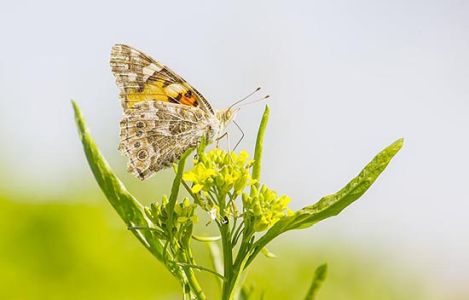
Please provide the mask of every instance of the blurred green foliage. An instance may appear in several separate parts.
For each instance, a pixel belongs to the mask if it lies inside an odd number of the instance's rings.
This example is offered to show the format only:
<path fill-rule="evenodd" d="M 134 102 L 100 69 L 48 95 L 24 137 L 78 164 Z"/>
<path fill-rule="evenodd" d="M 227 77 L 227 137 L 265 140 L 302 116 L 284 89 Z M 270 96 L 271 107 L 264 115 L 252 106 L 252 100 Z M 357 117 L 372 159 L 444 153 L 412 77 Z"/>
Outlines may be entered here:
<path fill-rule="evenodd" d="M 109 204 L 102 201 L 85 202 L 87 197 L 82 198 L 83 202 L 68 204 L 64 202 L 42 203 L 20 201 L 10 198 L 0 197 L 0 299 L 180 299 L 180 288 L 178 283 L 125 228 Z M 326 260 L 329 266 L 328 277 L 318 295 L 318 299 L 348 300 L 353 299 L 432 299 L 428 294 L 423 283 L 403 266 L 388 266 L 384 261 L 379 263 L 369 258 L 370 253 L 358 253 L 352 246 L 346 247 L 338 241 L 308 247 L 307 242 L 297 240 L 300 235 L 274 242 L 270 248 L 277 256 L 276 260 L 261 258 L 254 263 L 248 281 L 256 285 L 256 291 L 265 293 L 264 299 L 302 299 L 312 280 L 316 266 Z M 214 299 L 217 283 L 211 274 L 200 273 L 200 282 L 208 292 L 208 299 Z M 203 264 L 208 265 L 208 257 L 196 257 Z M 309 233 L 303 231 L 300 238 L 307 239 Z M 197 243 L 198 247 L 205 247 L 204 243 Z M 301 245 L 301 253 L 294 245 Z M 72 196 L 79 199 L 80 195 Z"/>

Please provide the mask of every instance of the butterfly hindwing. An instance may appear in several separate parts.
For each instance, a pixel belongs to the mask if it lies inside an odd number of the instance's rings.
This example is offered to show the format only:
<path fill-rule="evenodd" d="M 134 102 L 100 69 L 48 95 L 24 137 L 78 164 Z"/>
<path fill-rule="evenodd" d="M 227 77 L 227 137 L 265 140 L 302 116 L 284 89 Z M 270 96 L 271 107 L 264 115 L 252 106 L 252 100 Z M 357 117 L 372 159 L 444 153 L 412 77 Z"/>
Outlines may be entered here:
<path fill-rule="evenodd" d="M 126 45 L 116 44 L 112 49 L 110 62 L 114 76 L 115 75 L 117 84 L 121 90 L 120 95 L 124 112 L 138 103 L 146 101 L 160 101 L 186 105 L 189 106 L 198 107 L 208 113 L 213 114 L 213 110 L 210 105 L 200 93 L 190 85 L 181 77 L 162 64 L 138 50 Z"/>
<path fill-rule="evenodd" d="M 169 166 L 178 160 L 183 153 L 190 147 L 195 147 L 203 136 L 213 134 L 208 128 L 214 121 L 212 117 L 202 110 L 196 107 L 189 106 L 157 101 L 145 101 L 136 104 L 127 110 L 121 122 L 120 142 L 119 149 L 129 159 L 128 166 L 128 170 L 142 180 L 146 179 L 158 171 Z"/>

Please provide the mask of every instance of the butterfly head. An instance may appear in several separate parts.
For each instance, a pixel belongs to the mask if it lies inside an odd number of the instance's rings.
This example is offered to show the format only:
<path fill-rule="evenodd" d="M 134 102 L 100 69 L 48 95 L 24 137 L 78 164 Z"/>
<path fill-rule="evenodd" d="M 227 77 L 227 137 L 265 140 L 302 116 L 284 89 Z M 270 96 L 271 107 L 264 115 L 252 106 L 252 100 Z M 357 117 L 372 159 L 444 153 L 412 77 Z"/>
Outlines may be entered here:
<path fill-rule="evenodd" d="M 221 132 L 226 128 L 229 123 L 233 121 L 235 125 L 239 127 L 234 120 L 236 115 L 240 110 L 242 106 L 254 103 L 269 98 L 269 95 L 265 95 L 265 96 L 256 100 L 246 103 L 240 104 L 243 102 L 262 88 L 258 87 L 258 88 L 240 100 L 239 100 L 235 102 L 230 106 L 226 109 L 221 110 L 217 111 L 216 116 L 220 125 L 219 132 Z"/>
<path fill-rule="evenodd" d="M 226 109 L 220 110 L 217 112 L 217 119 L 219 120 L 223 127 L 225 127 L 234 119 L 236 114 L 239 110 L 239 108 L 234 108 L 236 109 L 230 108 Z"/>

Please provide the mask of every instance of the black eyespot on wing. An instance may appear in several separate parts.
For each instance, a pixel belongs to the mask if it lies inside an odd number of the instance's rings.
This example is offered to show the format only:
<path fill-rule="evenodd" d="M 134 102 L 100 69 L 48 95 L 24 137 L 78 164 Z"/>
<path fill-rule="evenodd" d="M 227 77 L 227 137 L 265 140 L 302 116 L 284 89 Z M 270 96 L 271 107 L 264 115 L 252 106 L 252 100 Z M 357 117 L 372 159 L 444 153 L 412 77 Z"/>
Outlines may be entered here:
<path fill-rule="evenodd" d="M 140 160 L 145 160 L 148 156 L 148 152 L 145 150 L 140 150 L 137 154 L 137 158 Z"/>

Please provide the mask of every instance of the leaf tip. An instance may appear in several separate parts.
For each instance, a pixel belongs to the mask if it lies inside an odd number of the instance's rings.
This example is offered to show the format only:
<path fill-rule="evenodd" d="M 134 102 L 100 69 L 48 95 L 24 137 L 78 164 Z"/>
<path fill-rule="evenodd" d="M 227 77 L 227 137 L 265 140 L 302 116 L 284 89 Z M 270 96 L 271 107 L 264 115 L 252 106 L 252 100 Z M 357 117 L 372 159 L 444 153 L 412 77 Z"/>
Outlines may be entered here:
<path fill-rule="evenodd" d="M 401 147 L 404 145 L 404 138 L 400 137 L 402 138 L 400 138 L 394 142 L 397 144 Z"/>
<path fill-rule="evenodd" d="M 396 153 L 401 150 L 401 149 L 404 145 L 404 138 L 399 138 L 391 144 L 391 145 L 387 148 L 392 149 L 393 154 L 394 153 Z"/>
<path fill-rule="evenodd" d="M 268 118 L 270 114 L 270 109 L 269 105 L 266 104 L 264 110 L 263 114 L 263 118 Z"/>
<path fill-rule="evenodd" d="M 81 111 L 79 107 L 77 102 L 75 100 L 71 99 L 71 103 L 74 111 L 75 118 L 76 120 L 81 119 L 82 119 Z"/>
<path fill-rule="evenodd" d="M 324 263 L 322 264 L 316 268 L 315 275 L 316 273 L 316 278 L 323 280 L 326 278 L 328 269 L 328 264 L 326 263 Z"/>
<path fill-rule="evenodd" d="M 75 121 L 79 131 L 81 137 L 84 131 L 86 131 L 86 127 L 84 121 L 81 111 L 76 101 L 72 99 L 71 98 L 71 102 L 74 112 Z"/>
<path fill-rule="evenodd" d="M 73 99 L 70 100 L 70 101 L 72 105 L 75 112 L 78 110 L 79 110 L 79 108 L 77 102 Z"/>

